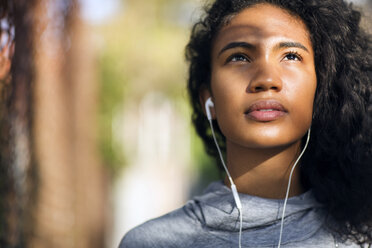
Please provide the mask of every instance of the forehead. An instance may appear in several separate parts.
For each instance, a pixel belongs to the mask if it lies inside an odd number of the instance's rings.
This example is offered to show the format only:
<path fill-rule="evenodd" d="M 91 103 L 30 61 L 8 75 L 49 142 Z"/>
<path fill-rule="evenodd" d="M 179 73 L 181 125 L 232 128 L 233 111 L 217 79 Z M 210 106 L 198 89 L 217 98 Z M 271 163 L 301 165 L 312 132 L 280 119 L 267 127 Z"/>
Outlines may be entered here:
<path fill-rule="evenodd" d="M 300 17 L 293 15 L 289 11 L 273 5 L 265 3 L 266 4 L 257 4 L 243 10 L 231 18 L 229 22 L 221 28 L 214 41 L 216 47 L 223 42 L 224 44 L 233 40 L 240 40 L 248 39 L 250 43 L 258 43 L 272 39 L 281 39 L 297 41 L 304 43 L 311 48 L 310 36 L 307 27 Z"/>

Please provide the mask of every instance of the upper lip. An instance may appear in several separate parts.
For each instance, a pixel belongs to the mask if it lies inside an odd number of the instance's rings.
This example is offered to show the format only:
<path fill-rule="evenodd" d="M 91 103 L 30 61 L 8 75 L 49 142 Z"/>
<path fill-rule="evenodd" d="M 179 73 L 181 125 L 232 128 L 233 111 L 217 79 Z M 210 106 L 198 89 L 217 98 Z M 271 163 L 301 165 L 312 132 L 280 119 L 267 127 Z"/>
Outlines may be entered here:
<path fill-rule="evenodd" d="M 278 111 L 287 112 L 287 110 L 285 108 L 279 101 L 275 100 L 260 100 L 251 104 L 245 114 L 247 114 L 251 112 L 260 110 L 271 109 L 275 111 Z"/>

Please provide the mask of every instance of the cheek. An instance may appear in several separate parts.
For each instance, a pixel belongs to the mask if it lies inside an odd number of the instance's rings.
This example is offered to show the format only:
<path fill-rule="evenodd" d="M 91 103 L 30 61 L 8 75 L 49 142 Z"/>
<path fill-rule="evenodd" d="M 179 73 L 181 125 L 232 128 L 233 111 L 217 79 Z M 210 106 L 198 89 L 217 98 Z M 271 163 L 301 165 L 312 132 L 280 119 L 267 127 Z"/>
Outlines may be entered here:
<path fill-rule="evenodd" d="M 245 87 L 246 88 L 244 81 L 239 78 L 239 75 L 225 72 L 221 69 L 212 74 L 211 84 L 211 88 L 215 103 L 217 115 L 219 111 L 224 114 L 230 114 L 233 109 L 241 107 L 242 98 L 246 97 Z"/>
<path fill-rule="evenodd" d="M 216 117 L 219 127 L 224 135 L 224 136 L 229 137 L 239 125 L 242 120 L 242 116 L 239 114 L 243 113 L 241 109 L 242 107 L 243 98 L 246 97 L 244 87 L 242 87 L 243 84 L 236 78 L 236 74 L 229 75 L 228 73 L 221 73 L 222 70 L 219 71 L 212 74 L 211 88 L 214 99 Z"/>
<path fill-rule="evenodd" d="M 223 99 L 224 98 L 229 100 L 227 101 L 240 99 L 241 100 L 247 97 L 247 88 L 252 78 L 252 74 L 251 69 L 247 66 L 239 66 L 231 67 L 227 66 L 223 67 L 212 68 L 212 72 L 211 83 L 212 92 L 217 99 L 220 95 Z"/>
<path fill-rule="evenodd" d="M 304 74 L 296 79 L 298 80 L 293 80 L 293 83 L 287 85 L 284 90 L 289 97 L 288 98 L 290 102 L 291 112 L 296 113 L 293 118 L 297 119 L 296 121 L 302 124 L 311 122 L 312 117 L 314 100 L 316 88 L 316 77 L 312 74 Z"/>

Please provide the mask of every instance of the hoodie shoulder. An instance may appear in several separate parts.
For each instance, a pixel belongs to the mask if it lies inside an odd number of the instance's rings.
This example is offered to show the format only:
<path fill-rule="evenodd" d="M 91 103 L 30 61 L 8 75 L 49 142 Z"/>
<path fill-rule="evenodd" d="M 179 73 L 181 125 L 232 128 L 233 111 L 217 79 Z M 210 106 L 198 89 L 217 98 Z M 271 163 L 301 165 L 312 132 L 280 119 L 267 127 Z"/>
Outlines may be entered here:
<path fill-rule="evenodd" d="M 188 214 L 184 207 L 157 218 L 146 222 L 130 230 L 123 238 L 120 243 L 119 248 L 143 248 L 178 247 L 192 247 L 190 243 L 193 239 L 190 238 L 198 227 L 198 222 Z"/>
<path fill-rule="evenodd" d="M 137 248 L 148 247 L 156 247 L 151 245 L 147 240 L 143 239 L 143 236 L 140 231 L 139 228 L 135 228 L 131 230 L 130 230 L 122 239 L 119 245 L 119 248 L 132 248 L 139 247 Z"/>

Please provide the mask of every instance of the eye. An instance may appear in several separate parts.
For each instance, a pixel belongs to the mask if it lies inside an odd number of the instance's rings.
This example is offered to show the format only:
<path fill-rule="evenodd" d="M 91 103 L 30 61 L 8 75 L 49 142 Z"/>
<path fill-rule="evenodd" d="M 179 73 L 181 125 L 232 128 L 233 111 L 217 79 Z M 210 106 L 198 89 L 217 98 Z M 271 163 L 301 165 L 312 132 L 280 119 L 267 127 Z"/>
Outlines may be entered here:
<path fill-rule="evenodd" d="M 234 54 L 230 56 L 229 56 L 226 61 L 226 63 L 233 62 L 248 62 L 250 61 L 248 57 L 246 55 L 242 54 Z"/>
<path fill-rule="evenodd" d="M 300 54 L 296 52 L 292 51 L 290 52 L 289 52 L 286 54 L 285 55 L 283 59 L 283 60 L 292 61 L 302 61 L 302 58 Z"/>

